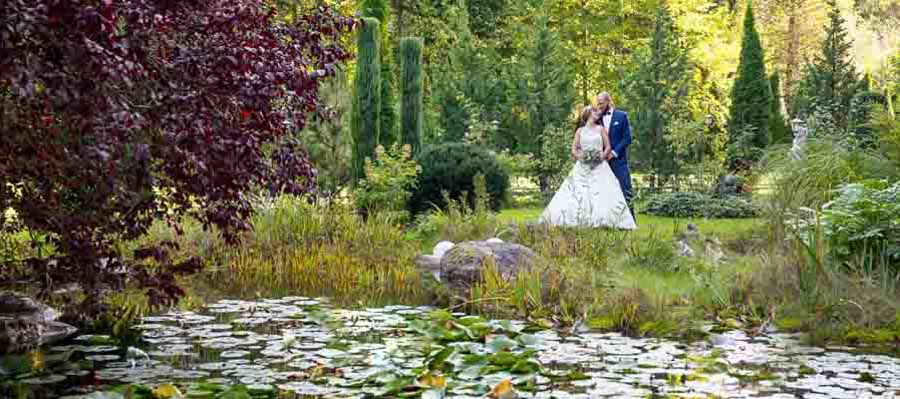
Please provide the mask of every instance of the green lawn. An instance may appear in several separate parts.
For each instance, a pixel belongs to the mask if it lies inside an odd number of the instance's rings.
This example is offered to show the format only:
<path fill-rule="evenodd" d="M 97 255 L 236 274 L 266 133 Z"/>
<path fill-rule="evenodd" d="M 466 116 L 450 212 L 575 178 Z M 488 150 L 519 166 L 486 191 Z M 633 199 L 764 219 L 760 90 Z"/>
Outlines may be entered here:
<path fill-rule="evenodd" d="M 673 218 L 639 214 L 637 219 L 638 227 L 637 234 L 653 234 L 659 238 L 671 238 L 674 232 L 685 230 L 688 223 L 694 223 L 702 233 L 717 235 L 724 239 L 740 236 L 762 226 L 763 222 L 759 219 L 716 219 L 694 218 Z M 519 209 L 506 209 L 501 211 L 498 216 L 503 223 L 517 222 L 524 222 L 537 220 L 543 210 L 542 208 L 521 208 Z"/>

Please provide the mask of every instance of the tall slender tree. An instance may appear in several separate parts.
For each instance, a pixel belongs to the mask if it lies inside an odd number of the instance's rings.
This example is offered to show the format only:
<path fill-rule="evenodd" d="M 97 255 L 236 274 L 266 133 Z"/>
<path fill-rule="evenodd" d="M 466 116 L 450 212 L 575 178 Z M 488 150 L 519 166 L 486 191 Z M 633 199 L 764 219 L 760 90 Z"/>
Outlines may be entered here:
<path fill-rule="evenodd" d="M 358 49 L 353 108 L 353 119 L 352 123 L 354 143 L 352 157 L 352 178 L 356 181 L 365 177 L 365 159 L 374 157 L 376 148 L 379 143 L 381 102 L 380 77 L 380 42 L 379 38 L 380 22 L 374 18 L 363 18 L 358 35 Z"/>
<path fill-rule="evenodd" d="M 381 25 L 380 34 L 381 89 L 380 129 L 379 144 L 388 147 L 397 141 L 397 119 L 393 65 L 393 58 L 389 27 L 391 12 L 389 0 L 361 0 L 360 8 L 363 16 L 378 19 Z"/>
<path fill-rule="evenodd" d="M 826 37 L 822 44 L 821 51 L 808 66 L 805 78 L 801 85 L 801 94 L 804 98 L 796 104 L 797 111 L 802 114 L 807 113 L 817 107 L 829 110 L 838 128 L 845 129 L 850 127 L 849 113 L 852 100 L 864 83 L 860 78 L 852 59 L 851 53 L 852 45 L 845 26 L 845 20 L 841 15 L 836 0 L 828 0 L 830 8 L 829 20 L 826 26 Z"/>
<path fill-rule="evenodd" d="M 400 44 L 401 64 L 401 78 L 400 82 L 401 98 L 401 135 L 402 143 L 410 145 L 414 155 L 418 154 L 421 148 L 423 120 L 423 100 L 424 94 L 422 62 L 423 58 L 423 39 L 410 37 L 402 39 Z"/>
<path fill-rule="evenodd" d="M 755 24 L 752 3 L 748 3 L 744 20 L 744 29 L 740 59 L 735 82 L 732 89 L 728 128 L 729 134 L 730 169 L 741 169 L 756 161 L 760 149 L 764 148 L 768 145 L 769 137 L 768 133 L 771 96 L 768 77 L 766 73 L 765 56 Z"/>
<path fill-rule="evenodd" d="M 677 117 L 679 107 L 687 94 L 689 83 L 689 69 L 688 51 L 676 26 L 674 19 L 666 7 L 662 7 L 656 13 L 653 36 L 648 48 L 644 49 L 636 55 L 637 70 L 625 80 L 623 91 L 629 93 L 629 107 L 634 130 L 641 133 L 635 136 L 635 157 L 643 169 L 655 176 L 654 183 L 659 180 L 664 180 L 675 173 L 677 164 L 674 150 L 666 138 L 666 133 L 673 118 Z"/>
<path fill-rule="evenodd" d="M 788 126 L 785 120 L 782 108 L 782 102 L 780 86 L 781 85 L 779 72 L 775 71 L 770 78 L 770 89 L 772 96 L 772 100 L 770 104 L 769 126 L 770 142 L 774 144 L 781 143 L 787 143 L 791 141 L 792 135 Z"/>

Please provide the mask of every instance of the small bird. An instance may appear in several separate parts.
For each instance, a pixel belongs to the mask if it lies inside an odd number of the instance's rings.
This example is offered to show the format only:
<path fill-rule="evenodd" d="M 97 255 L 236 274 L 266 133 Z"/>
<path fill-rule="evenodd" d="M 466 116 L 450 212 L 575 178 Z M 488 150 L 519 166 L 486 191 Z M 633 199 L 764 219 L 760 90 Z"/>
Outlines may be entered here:
<path fill-rule="evenodd" d="M 150 359 L 148 354 L 142 350 L 134 347 L 128 347 L 126 351 L 126 359 L 129 360 L 132 370 L 136 365 L 136 361 L 141 359 L 145 360 L 146 364 L 150 364 Z"/>

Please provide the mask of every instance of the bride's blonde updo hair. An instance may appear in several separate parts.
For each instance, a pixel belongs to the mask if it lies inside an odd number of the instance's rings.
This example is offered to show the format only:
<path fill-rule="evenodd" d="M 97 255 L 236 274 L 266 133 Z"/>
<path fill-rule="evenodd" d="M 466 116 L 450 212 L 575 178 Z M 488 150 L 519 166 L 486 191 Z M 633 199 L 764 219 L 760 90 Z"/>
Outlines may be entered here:
<path fill-rule="evenodd" d="M 593 107 L 589 105 L 584 107 L 583 107 L 578 120 L 578 128 L 584 127 L 591 116 L 591 112 L 593 111 Z"/>

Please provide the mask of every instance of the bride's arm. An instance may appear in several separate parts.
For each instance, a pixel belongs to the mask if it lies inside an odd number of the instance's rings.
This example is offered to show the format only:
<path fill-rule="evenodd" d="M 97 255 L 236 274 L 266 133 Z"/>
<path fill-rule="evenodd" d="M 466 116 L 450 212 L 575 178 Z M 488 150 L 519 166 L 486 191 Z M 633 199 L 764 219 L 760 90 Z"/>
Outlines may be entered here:
<path fill-rule="evenodd" d="M 580 143 L 580 134 L 581 128 L 577 128 L 575 133 L 574 135 L 571 152 L 572 157 L 577 160 L 579 158 L 581 146 Z"/>
<path fill-rule="evenodd" d="M 603 144 L 603 153 L 604 155 L 608 155 L 610 153 L 611 149 L 611 143 L 609 137 L 609 133 L 607 128 L 603 127 L 604 128 L 601 128 Z"/>

